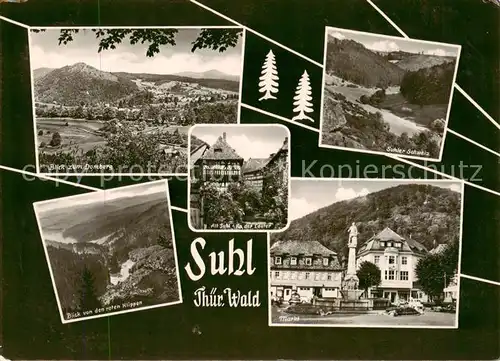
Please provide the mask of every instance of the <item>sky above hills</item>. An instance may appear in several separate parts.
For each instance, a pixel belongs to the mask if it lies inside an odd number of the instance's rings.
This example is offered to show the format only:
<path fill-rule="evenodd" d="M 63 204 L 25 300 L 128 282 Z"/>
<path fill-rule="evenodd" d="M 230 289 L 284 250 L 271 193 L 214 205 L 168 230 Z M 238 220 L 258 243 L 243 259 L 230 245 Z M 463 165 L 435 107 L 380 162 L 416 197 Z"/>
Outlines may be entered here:
<path fill-rule="evenodd" d="M 138 203 L 142 202 L 141 196 L 148 196 L 156 194 L 160 197 L 164 197 L 167 202 L 167 186 L 166 181 L 162 181 L 150 182 L 132 186 L 122 187 L 101 191 L 96 191 L 69 197 L 60 198 L 37 203 L 35 205 L 37 213 L 40 217 L 50 217 L 51 211 L 56 211 L 64 209 L 73 209 L 79 207 L 83 207 L 90 204 L 102 204 L 103 206 L 114 202 L 118 202 L 125 198 L 136 198 Z"/>
<path fill-rule="evenodd" d="M 209 145 L 213 145 L 220 136 L 225 132 L 227 143 L 242 157 L 246 160 L 250 158 L 267 158 L 271 153 L 275 153 L 279 150 L 288 134 L 287 130 L 283 127 L 279 126 L 273 126 L 261 125 L 257 126 L 251 125 L 244 126 L 240 125 L 236 126 L 229 126 L 225 125 L 215 126 L 207 126 L 199 125 L 192 128 L 191 134 L 204 141 Z"/>
<path fill-rule="evenodd" d="M 292 179 L 291 184 L 290 217 L 292 220 L 300 218 L 319 209 L 337 202 L 362 196 L 388 188 L 403 184 L 425 184 L 450 189 L 456 192 L 461 192 L 461 183 L 456 181 L 442 181 L 430 180 L 415 182 L 410 182 L 402 180 L 347 180 L 328 178 L 318 179 Z"/>
<path fill-rule="evenodd" d="M 418 53 L 423 52 L 424 54 L 442 56 L 451 56 L 458 57 L 459 46 L 447 44 L 417 40 L 407 39 L 400 37 L 381 35 L 335 28 L 328 28 L 328 35 L 341 40 L 346 39 L 352 40 L 362 44 L 367 48 L 374 51 L 380 51 L 384 52 L 395 51 L 401 51 L 413 53 Z"/>
<path fill-rule="evenodd" d="M 48 29 L 44 32 L 36 33 L 30 31 L 30 56 L 32 69 L 45 68 L 57 68 L 81 62 L 85 63 L 103 71 L 112 72 L 146 73 L 163 74 L 174 74 L 182 72 L 203 72 L 211 70 L 216 70 L 231 75 L 240 75 L 242 71 L 242 41 L 241 37 L 235 48 L 229 48 L 223 52 L 206 49 L 199 49 L 191 53 L 192 42 L 198 37 L 201 29 L 180 29 L 175 37 L 176 46 L 166 45 L 160 46 L 160 52 L 153 57 L 146 57 L 146 53 L 149 43 L 131 45 L 128 38 L 118 45 L 116 49 L 106 50 L 98 53 L 99 40 L 91 30 L 82 30 L 73 36 L 74 40 L 65 45 L 59 43 L 60 29 Z"/>

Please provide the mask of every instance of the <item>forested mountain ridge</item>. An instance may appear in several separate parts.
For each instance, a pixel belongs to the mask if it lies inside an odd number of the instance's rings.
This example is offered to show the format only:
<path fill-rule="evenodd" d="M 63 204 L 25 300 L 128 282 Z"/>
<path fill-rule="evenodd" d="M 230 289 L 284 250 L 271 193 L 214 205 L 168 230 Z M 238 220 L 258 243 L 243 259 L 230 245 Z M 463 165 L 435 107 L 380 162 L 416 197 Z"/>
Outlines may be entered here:
<path fill-rule="evenodd" d="M 329 36 L 327 45 L 326 68 L 327 72 L 346 80 L 362 86 L 383 88 L 395 85 L 399 85 L 404 74 L 405 70 L 391 63 L 384 57 L 368 49 L 363 45 L 355 41 L 346 39 L 339 39 Z"/>
<path fill-rule="evenodd" d="M 214 79 L 206 78 L 201 78 L 202 74 L 198 74 L 197 79 L 186 76 L 163 74 L 151 74 L 102 71 L 84 63 L 78 63 L 60 68 L 47 70 L 43 68 L 33 70 L 34 77 L 35 97 L 37 102 L 48 103 L 56 103 L 68 106 L 76 106 L 82 103 L 117 103 L 121 100 L 140 95 L 145 91 L 138 85 L 138 81 L 149 83 L 151 89 L 156 89 L 161 92 L 177 90 L 179 94 L 191 91 L 198 91 L 196 86 L 233 92 L 239 92 L 239 81 L 219 78 Z M 214 73 L 206 73 L 209 75 Z"/>
<path fill-rule="evenodd" d="M 359 231 L 358 245 L 362 244 L 387 226 L 404 238 L 411 238 L 421 243 L 429 250 L 433 248 L 434 243 L 448 243 L 459 238 L 461 217 L 461 194 L 449 189 L 435 186 L 419 184 L 407 184 L 389 188 L 360 197 L 335 203 L 320 209 L 291 222 L 290 226 L 285 232 L 271 234 L 271 243 L 281 240 L 315 240 L 327 247 L 340 253 L 345 253 L 348 235 L 348 229 L 352 222 L 356 222 Z"/>

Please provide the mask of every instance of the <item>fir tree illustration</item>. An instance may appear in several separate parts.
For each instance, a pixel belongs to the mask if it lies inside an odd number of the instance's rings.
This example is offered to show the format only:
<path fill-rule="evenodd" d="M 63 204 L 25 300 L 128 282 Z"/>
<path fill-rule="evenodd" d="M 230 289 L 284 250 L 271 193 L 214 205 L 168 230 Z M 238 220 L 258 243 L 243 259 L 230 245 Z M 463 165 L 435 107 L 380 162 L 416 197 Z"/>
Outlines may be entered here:
<path fill-rule="evenodd" d="M 294 120 L 303 120 L 307 119 L 313 122 L 315 121 L 311 118 L 305 114 L 313 112 L 312 103 L 310 102 L 312 99 L 310 82 L 308 73 L 305 70 L 299 81 L 295 94 L 293 103 L 294 107 L 293 112 L 298 114 L 291 119 Z"/>
<path fill-rule="evenodd" d="M 278 80 L 279 80 L 274 53 L 270 50 L 266 57 L 265 61 L 262 67 L 261 75 L 259 78 L 259 92 L 265 94 L 258 100 L 260 101 L 268 99 L 278 99 L 272 94 L 278 92 Z"/>

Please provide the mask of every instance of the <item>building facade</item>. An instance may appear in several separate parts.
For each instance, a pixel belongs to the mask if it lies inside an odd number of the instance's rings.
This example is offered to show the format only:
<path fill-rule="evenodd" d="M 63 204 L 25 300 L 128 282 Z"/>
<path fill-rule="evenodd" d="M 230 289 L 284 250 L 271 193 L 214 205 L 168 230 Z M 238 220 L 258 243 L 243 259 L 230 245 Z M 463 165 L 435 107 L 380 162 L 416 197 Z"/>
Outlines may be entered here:
<path fill-rule="evenodd" d="M 415 270 L 418 261 L 428 253 L 427 249 L 420 243 L 410 238 L 406 239 L 397 234 L 389 228 L 386 228 L 362 244 L 357 253 L 357 268 L 364 261 L 368 261 L 378 266 L 381 271 L 381 283 L 378 287 L 370 289 L 370 297 L 378 296 L 388 299 L 392 302 L 407 301 L 411 299 L 416 299 L 426 303 L 428 297 L 420 290 Z"/>
<path fill-rule="evenodd" d="M 314 296 L 324 298 L 336 298 L 340 297 L 340 290 L 342 279 L 342 268 L 338 259 L 337 253 L 320 244 L 318 241 L 278 241 L 271 246 L 270 251 L 270 293 L 271 297 L 282 297 L 284 301 L 288 301 L 293 293 L 296 292 L 300 295 L 302 301 L 310 301 Z"/>
<path fill-rule="evenodd" d="M 202 143 L 191 151 L 190 158 L 190 173 L 191 177 L 190 192 L 190 210 L 191 224 L 200 229 L 205 227 L 205 203 L 203 198 L 200 194 L 200 188 L 202 184 L 210 183 L 214 185 L 218 191 L 222 192 L 226 190 L 231 183 L 242 181 L 241 171 L 244 159 L 227 143 L 225 131 L 212 146 Z"/>
<path fill-rule="evenodd" d="M 244 160 L 227 142 L 225 131 L 211 147 L 206 148 L 193 163 L 191 174 L 191 182 L 195 183 L 199 181 L 213 183 L 221 191 L 227 190 L 228 185 L 242 180 L 242 168 Z"/>
<path fill-rule="evenodd" d="M 244 181 L 246 182 L 255 189 L 261 191 L 273 176 L 277 177 L 278 185 L 286 184 L 288 181 L 288 169 L 289 165 L 288 156 L 289 148 L 288 141 L 288 137 L 286 137 L 281 147 L 276 152 L 271 154 L 268 158 L 251 158 L 244 164 L 242 172 Z"/>

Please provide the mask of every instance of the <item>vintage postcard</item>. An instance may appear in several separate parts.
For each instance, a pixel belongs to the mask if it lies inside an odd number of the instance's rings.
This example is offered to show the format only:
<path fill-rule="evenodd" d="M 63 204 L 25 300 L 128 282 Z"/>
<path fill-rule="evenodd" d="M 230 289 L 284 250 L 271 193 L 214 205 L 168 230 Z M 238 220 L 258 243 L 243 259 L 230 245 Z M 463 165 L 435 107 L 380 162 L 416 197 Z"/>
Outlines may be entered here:
<path fill-rule="evenodd" d="M 453 85 L 456 77 L 461 47 L 456 45 L 408 39 L 397 37 L 326 27 L 325 42 L 322 112 L 319 146 L 330 148 L 347 149 L 378 154 L 390 154 L 410 158 L 429 160 L 441 160 L 449 113 L 451 106 Z"/>
<path fill-rule="evenodd" d="M 275 326 L 364 327 L 458 328 L 459 283 L 463 202 L 463 182 L 450 180 L 330 179 L 293 178 L 291 187 L 290 214 L 292 221 L 286 232 L 270 234 L 269 265 L 270 325 Z"/>
<path fill-rule="evenodd" d="M 213 231 L 218 232 L 225 231 L 262 232 L 282 230 L 289 224 L 288 208 L 290 173 L 290 132 L 284 125 L 240 125 L 197 125 L 191 128 L 189 148 L 190 153 L 189 194 L 189 216 L 190 226 L 193 230 Z"/>
<path fill-rule="evenodd" d="M 167 182 L 163 180 L 34 203 L 34 207 L 59 307 L 62 322 L 66 323 L 151 308 L 177 304 L 182 302 L 173 226 L 171 217 Z"/>
<path fill-rule="evenodd" d="M 34 119 L 38 172 L 45 174 L 187 174 L 187 133 L 191 125 L 201 123 L 237 123 L 238 119 L 243 53 L 244 30 L 237 27 L 185 27 L 181 28 L 53 28 L 31 29 L 29 36 L 34 106 Z M 222 37 L 225 41 L 214 47 L 210 42 L 213 37 Z"/>

